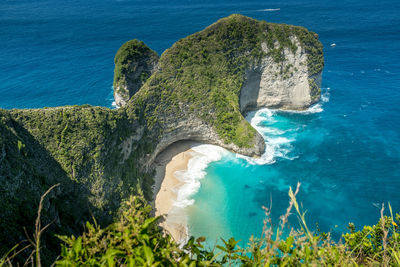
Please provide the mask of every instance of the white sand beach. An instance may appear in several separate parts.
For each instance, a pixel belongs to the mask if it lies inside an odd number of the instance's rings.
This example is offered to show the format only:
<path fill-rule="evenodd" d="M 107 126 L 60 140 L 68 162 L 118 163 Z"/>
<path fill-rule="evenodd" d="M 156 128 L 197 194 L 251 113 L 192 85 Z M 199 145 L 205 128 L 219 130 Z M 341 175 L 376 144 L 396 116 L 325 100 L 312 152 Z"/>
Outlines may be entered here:
<path fill-rule="evenodd" d="M 175 214 L 173 205 L 177 198 L 177 191 L 183 184 L 175 175 L 175 171 L 183 171 L 187 170 L 189 160 L 191 159 L 194 151 L 190 148 L 198 143 L 187 141 L 179 142 L 173 144 L 161 153 L 156 160 L 156 172 L 154 194 L 154 199 L 155 215 L 164 217 L 165 221 L 160 224 L 165 230 L 171 234 L 175 241 L 182 242 L 186 239 L 188 234 L 187 230 L 186 221 L 182 215 Z"/>

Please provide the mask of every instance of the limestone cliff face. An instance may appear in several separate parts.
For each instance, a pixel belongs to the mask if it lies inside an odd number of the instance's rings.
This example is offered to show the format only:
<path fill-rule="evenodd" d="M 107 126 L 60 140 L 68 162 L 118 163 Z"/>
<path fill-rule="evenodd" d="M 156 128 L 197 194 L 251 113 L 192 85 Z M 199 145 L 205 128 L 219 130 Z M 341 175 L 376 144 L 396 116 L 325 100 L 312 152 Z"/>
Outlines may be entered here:
<path fill-rule="evenodd" d="M 294 52 L 287 48 L 283 48 L 283 54 L 284 60 L 277 62 L 270 53 L 266 43 L 262 43 L 262 49 L 266 55 L 258 62 L 253 64 L 246 70 L 244 83 L 240 95 L 240 108 L 243 113 L 249 110 L 259 109 L 264 107 L 275 108 L 290 110 L 300 110 L 305 109 L 320 99 L 321 71 L 315 74 L 311 73 L 307 64 L 308 55 L 296 36 L 291 36 L 290 40 L 299 48 Z M 314 81 L 317 86 L 317 90 L 313 89 Z"/>
<path fill-rule="evenodd" d="M 0 110 L 0 184 L 5 186 L 0 188 L 0 228 L 8 228 L 8 232 L 0 232 L 0 238 L 7 239 L 9 243 L 0 244 L 0 255 L 24 237 L 23 227 L 33 226 L 38 199 L 43 192 L 57 182 L 61 186 L 46 201 L 43 221 L 50 222 L 56 217 L 56 222 L 48 232 L 49 239 L 42 245 L 50 250 L 60 248 L 53 234 L 63 228 L 65 235 L 79 232 L 79 226 L 93 214 L 102 225 L 108 224 L 123 199 L 137 193 L 137 188 L 141 189 L 147 198 L 151 198 L 153 179 L 152 163 L 158 154 L 169 145 L 180 140 L 192 140 L 221 146 L 235 152 L 250 156 L 258 156 L 263 153 L 265 144 L 261 135 L 243 118 L 243 113 L 250 109 L 267 106 L 288 109 L 304 109 L 319 99 L 319 87 L 323 62 L 322 46 L 317 35 L 301 27 L 269 23 L 238 15 L 233 15 L 222 19 L 203 30 L 178 41 L 158 58 L 157 54 L 138 40 L 125 43 L 115 57 L 114 85 L 116 103 L 122 107 L 116 110 L 99 107 L 80 106 L 27 110 Z"/>
<path fill-rule="evenodd" d="M 157 53 L 146 46 L 143 42 L 136 40 L 131 40 L 122 45 L 115 57 L 114 84 L 114 98 L 117 106 L 124 106 L 128 101 L 142 86 L 155 70 L 158 62 L 158 57 Z"/>
<path fill-rule="evenodd" d="M 148 168 L 150 168 L 158 154 L 170 145 L 178 141 L 185 140 L 197 141 L 203 143 L 217 145 L 240 154 L 250 156 L 259 156 L 265 151 L 265 142 L 261 135 L 257 132 L 255 135 L 254 145 L 250 147 L 240 147 L 232 143 L 226 144 L 218 135 L 212 127 L 196 117 L 189 117 L 184 119 L 173 122 L 170 126 L 170 130 L 164 133 L 161 139 L 157 143 L 154 152 L 147 157 L 145 161 Z"/>
<path fill-rule="evenodd" d="M 320 88 L 323 63 L 322 47 L 317 35 L 303 28 L 288 25 L 270 24 L 238 15 L 233 15 L 219 21 L 202 31 L 179 41 L 164 53 L 160 59 L 159 68 L 128 105 L 144 101 L 143 110 L 150 106 L 156 108 L 145 114 L 156 122 L 162 122 L 155 127 L 159 131 L 154 138 L 155 148 L 145 159 L 145 165 L 149 166 L 160 152 L 172 143 L 182 140 L 191 140 L 218 145 L 234 152 L 250 156 L 260 156 L 264 151 L 265 145 L 262 137 L 241 116 L 249 110 L 265 107 L 295 110 L 305 109 L 320 99 Z M 163 103 L 163 99 L 168 99 L 168 104 Z"/>

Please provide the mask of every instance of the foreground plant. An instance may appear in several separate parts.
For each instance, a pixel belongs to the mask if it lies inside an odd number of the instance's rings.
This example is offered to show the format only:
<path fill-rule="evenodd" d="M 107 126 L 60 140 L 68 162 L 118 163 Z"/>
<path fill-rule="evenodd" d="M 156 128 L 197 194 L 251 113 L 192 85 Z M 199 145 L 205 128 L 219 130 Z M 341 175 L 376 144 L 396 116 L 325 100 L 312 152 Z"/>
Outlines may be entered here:
<path fill-rule="evenodd" d="M 356 231 L 354 224 L 349 224 L 350 233 L 343 235 L 344 242 L 336 242 L 331 239 L 330 233 L 314 233 L 310 231 L 306 223 L 305 216 L 305 212 L 302 212 L 296 199 L 300 184 L 298 184 L 294 193 L 290 187 L 289 194 L 290 202 L 287 210 L 285 214 L 281 216 L 278 227 L 274 230 L 270 216 L 270 209 L 264 207 L 266 218 L 264 222 L 263 235 L 259 238 L 251 237 L 248 244 L 245 248 L 236 248 L 237 241 L 232 238 L 228 242 L 224 242 L 225 247 L 218 247 L 226 253 L 225 255 L 234 266 L 400 266 L 400 240 L 399 229 L 397 224 L 400 219 L 400 214 L 396 214 L 395 219 L 390 205 L 389 204 L 390 216 L 384 216 L 384 207 L 382 206 L 381 213 L 381 217 L 378 223 L 373 226 L 366 226 L 360 231 Z M 292 228 L 286 238 L 281 238 L 293 206 L 299 220 L 299 229 L 296 230 Z M 233 250 L 236 253 L 228 253 Z"/>
<path fill-rule="evenodd" d="M 365 226 L 357 232 L 354 224 L 349 224 L 350 233 L 344 234 L 341 241 L 337 242 L 331 239 L 330 233 L 311 232 L 306 223 L 305 212 L 300 211 L 300 206 L 296 199 L 301 184 L 298 184 L 295 191 L 289 190 L 290 202 L 285 214 L 281 216 L 278 226 L 274 228 L 270 215 L 270 209 L 264 207 L 266 216 L 262 234 L 259 238 L 251 237 L 247 245 L 243 248 L 238 246 L 239 241 L 232 238 L 225 240 L 213 250 L 206 249 L 202 244 L 205 240 L 203 236 L 197 239 L 191 237 L 183 247 L 176 243 L 169 234 L 164 232 L 158 225 L 160 218 L 151 216 L 152 208 L 142 196 L 133 196 L 122 205 L 115 223 L 105 228 L 101 228 L 96 222 L 86 224 L 86 231 L 79 237 L 58 236 L 63 242 L 60 256 L 53 265 L 60 266 L 400 266 L 400 231 L 398 225 L 400 221 L 400 213 L 394 216 L 390 204 L 389 209 L 390 216 L 385 216 L 383 205 L 381 211 L 381 218 L 375 226 Z M 40 235 L 36 234 L 30 244 L 34 249 L 25 264 L 40 266 Z M 12 266 L 12 259 L 26 248 L 18 250 L 16 246 L 0 259 L 0 266 Z M 299 229 L 287 229 L 287 222 L 294 209 L 299 221 Z M 39 233 L 44 230 L 40 226 L 40 209 L 37 222 Z M 283 237 L 285 232 L 287 237 Z"/>
<path fill-rule="evenodd" d="M 88 222 L 86 232 L 80 237 L 73 237 L 60 236 L 66 245 L 62 245 L 61 259 L 56 262 L 56 266 L 171 266 L 203 266 L 218 265 L 213 252 L 204 251 L 201 244 L 202 238 L 198 239 L 196 243 L 192 237 L 182 249 L 169 235 L 165 235 L 158 225 L 159 217 L 151 217 L 150 214 L 152 209 L 141 196 L 134 196 L 124 203 L 119 214 L 117 222 L 103 229 L 97 223 L 92 224 Z"/>
<path fill-rule="evenodd" d="M 88 223 L 86 232 L 80 237 L 62 238 L 66 244 L 62 248 L 61 260 L 57 261 L 57 266 L 72 266 L 81 265 L 100 266 L 104 265 L 115 266 L 271 266 L 400 266 L 399 231 L 397 224 L 400 218 L 399 214 L 394 218 L 390 207 L 390 216 L 384 216 L 382 207 L 380 222 L 373 226 L 366 226 L 360 231 L 356 231 L 353 224 L 349 225 L 351 232 L 344 235 L 344 242 L 336 242 L 331 239 L 330 233 L 313 233 L 306 224 L 305 213 L 301 211 L 296 198 L 300 185 L 299 183 L 294 193 L 290 188 L 289 193 L 290 202 L 286 213 L 282 215 L 278 226 L 274 229 L 270 216 L 270 209 L 264 207 L 266 217 L 262 236 L 258 238 L 251 237 L 245 248 L 239 248 L 238 241 L 233 238 L 226 240 L 222 239 L 223 243 L 217 246 L 218 251 L 205 249 L 201 243 L 205 241 L 204 237 L 196 240 L 192 237 L 182 249 L 173 241 L 169 235 L 165 235 L 157 225 L 158 218 L 150 217 L 151 207 L 140 197 L 132 197 L 125 205 L 119 218 L 118 222 L 104 229 Z M 293 208 L 298 217 L 300 226 L 298 230 L 291 229 L 287 237 L 282 238 Z"/>
<path fill-rule="evenodd" d="M 61 184 L 56 184 L 52 186 L 41 196 L 38 208 L 36 221 L 35 222 L 35 230 L 31 238 L 25 229 L 24 229 L 27 239 L 23 241 L 16 245 L 5 254 L 0 260 L 0 267 L 5 266 L 13 266 L 12 260 L 23 252 L 25 252 L 29 249 L 32 248 L 29 255 L 26 259 L 23 266 L 30 265 L 38 267 L 42 266 L 41 257 L 40 250 L 41 252 L 41 238 L 44 232 L 54 221 L 42 227 L 41 220 L 41 215 L 45 198 L 52 190 Z"/>

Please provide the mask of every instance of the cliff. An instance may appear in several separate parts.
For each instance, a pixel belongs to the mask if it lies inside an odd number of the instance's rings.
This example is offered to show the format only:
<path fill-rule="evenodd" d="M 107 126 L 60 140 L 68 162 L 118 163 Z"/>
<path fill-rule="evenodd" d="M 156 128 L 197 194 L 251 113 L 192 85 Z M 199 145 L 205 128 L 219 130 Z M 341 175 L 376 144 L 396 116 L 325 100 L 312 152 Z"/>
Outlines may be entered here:
<path fill-rule="evenodd" d="M 240 95 L 240 108 L 242 112 L 252 109 L 259 109 L 263 107 L 275 108 L 291 110 L 299 110 L 304 109 L 320 100 L 321 73 L 323 64 L 322 51 L 322 47 L 315 42 L 315 47 L 311 48 L 303 45 L 307 42 L 304 38 L 313 38 L 303 34 L 297 35 L 288 35 L 290 45 L 286 47 L 281 47 L 280 43 L 276 41 L 272 43 L 269 48 L 267 43 L 262 43 L 262 49 L 266 56 L 257 64 L 252 65 L 246 70 L 244 83 Z M 273 54 L 274 49 L 281 49 L 280 57 L 276 58 Z M 309 59 L 314 56 L 320 66 L 315 70 L 315 63 Z M 287 27 L 289 26 L 275 25 L 271 27 L 270 31 L 275 31 L 277 27 Z M 313 48 L 319 49 L 313 53 Z"/>
<path fill-rule="evenodd" d="M 265 106 L 289 109 L 302 109 L 319 100 L 319 84 L 323 63 L 322 46 L 315 34 L 301 27 L 267 23 L 239 15 L 232 15 L 219 21 L 203 30 L 180 40 L 162 54 L 157 63 L 158 56 L 140 41 L 134 41 L 124 44 L 115 57 L 116 64 L 114 85 L 117 101 L 120 94 L 122 108 L 115 110 L 100 107 L 78 106 L 28 110 L 0 110 L 1 125 L 0 144 L 0 179 L 1 187 L 0 202 L 5 203 L 0 209 L 0 228 L 1 252 L 24 237 L 22 226 L 32 226 L 39 197 L 51 184 L 61 183 L 60 187 L 47 201 L 43 220 L 49 222 L 56 219 L 50 231 L 68 233 L 80 232 L 83 222 L 93 214 L 101 224 L 108 224 L 122 200 L 142 189 L 146 197 L 150 199 L 153 171 L 152 164 L 157 155 L 170 144 L 180 140 L 192 140 L 215 144 L 248 156 L 260 156 L 264 150 L 264 140 L 241 115 L 248 110 Z M 50 248 L 58 241 L 49 236 L 44 246 Z"/>
<path fill-rule="evenodd" d="M 321 76 L 323 61 L 322 47 L 317 35 L 301 27 L 263 22 L 239 15 L 231 15 L 199 32 L 180 40 L 162 54 L 157 69 L 137 94 L 132 97 L 126 110 L 142 105 L 142 110 L 148 108 L 145 116 L 150 128 L 156 125 L 156 130 L 160 130 L 154 152 L 147 162 L 151 162 L 154 157 L 167 146 L 178 140 L 187 139 L 216 144 L 242 154 L 253 156 L 260 155 L 264 149 L 264 143 L 261 136 L 244 120 L 242 114 L 251 109 L 266 107 L 303 110 L 319 100 Z"/>
<path fill-rule="evenodd" d="M 115 57 L 114 84 L 113 82 L 115 103 L 119 106 L 124 106 L 132 96 L 136 93 L 155 70 L 158 62 L 158 57 L 157 53 L 149 48 L 142 42 L 135 39 L 127 42 L 121 46 Z"/>

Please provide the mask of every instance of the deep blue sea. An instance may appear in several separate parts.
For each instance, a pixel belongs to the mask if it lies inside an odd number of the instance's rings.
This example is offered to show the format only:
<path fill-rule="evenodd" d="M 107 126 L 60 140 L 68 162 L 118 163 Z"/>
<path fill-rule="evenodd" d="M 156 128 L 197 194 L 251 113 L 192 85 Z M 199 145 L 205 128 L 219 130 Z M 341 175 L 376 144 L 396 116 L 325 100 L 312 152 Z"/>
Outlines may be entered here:
<path fill-rule="evenodd" d="M 203 235 L 214 241 L 219 236 L 228 237 L 232 235 L 246 241 L 251 234 L 260 235 L 264 215 L 261 206 L 272 206 L 272 214 L 275 224 L 288 205 L 288 189 L 299 181 L 302 185 L 298 198 L 307 214 L 306 218 L 311 229 L 316 229 L 316 222 L 322 231 L 332 231 L 337 238 L 350 221 L 359 225 L 375 223 L 379 216 L 379 206 L 390 201 L 394 211 L 400 211 L 400 0 L 316 1 L 291 0 L 287 1 L 210 1 L 48 0 L 0 0 L 0 108 L 32 108 L 64 105 L 87 104 L 111 107 L 112 100 L 113 59 L 117 50 L 124 42 L 134 38 L 142 40 L 160 54 L 177 40 L 202 29 L 222 17 L 236 12 L 255 18 L 273 22 L 301 25 L 317 33 L 324 45 L 325 59 L 322 87 L 322 101 L 309 112 L 297 113 L 263 110 L 248 117 L 265 138 L 269 154 L 265 155 L 263 164 L 254 164 L 231 153 L 225 153 L 220 160 L 209 164 L 199 190 L 193 197 L 196 203 L 188 208 L 190 234 Z M 297 227 L 297 219 L 292 215 L 291 226 Z"/>

